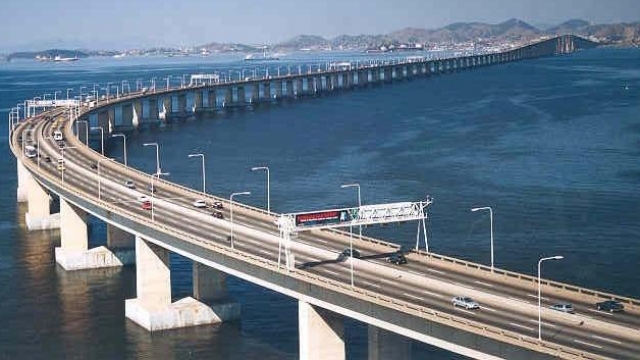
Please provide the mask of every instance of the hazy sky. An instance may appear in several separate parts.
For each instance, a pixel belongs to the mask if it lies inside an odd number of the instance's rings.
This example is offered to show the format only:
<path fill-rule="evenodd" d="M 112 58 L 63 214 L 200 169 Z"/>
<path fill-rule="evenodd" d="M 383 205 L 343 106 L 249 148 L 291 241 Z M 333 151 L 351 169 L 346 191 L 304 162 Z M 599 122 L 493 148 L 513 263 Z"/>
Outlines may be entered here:
<path fill-rule="evenodd" d="M 282 41 L 299 34 L 313 34 L 331 37 L 342 34 L 373 34 L 386 33 L 406 27 L 436 28 L 458 21 L 474 21 L 497 23 L 513 18 L 518 18 L 535 25 L 553 25 L 574 18 L 580 18 L 594 23 L 631 22 L 640 20 L 640 0 L 384 0 L 153 0 L 3 0 L 0 9 L 0 50 L 11 50 L 29 48 L 37 49 L 52 45 L 83 46 L 95 49 L 121 49 L 129 47 L 165 45 L 196 45 L 212 42 L 270 43 Z"/>

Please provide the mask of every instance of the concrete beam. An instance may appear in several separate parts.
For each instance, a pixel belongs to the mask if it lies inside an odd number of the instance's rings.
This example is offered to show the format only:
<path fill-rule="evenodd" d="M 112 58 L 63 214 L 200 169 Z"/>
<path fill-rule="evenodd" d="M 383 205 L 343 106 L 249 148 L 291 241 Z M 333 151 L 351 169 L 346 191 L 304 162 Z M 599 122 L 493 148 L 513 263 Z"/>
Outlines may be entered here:
<path fill-rule="evenodd" d="M 167 120 L 170 115 L 172 112 L 172 99 L 171 95 L 166 95 L 166 96 L 162 98 L 162 110 L 159 116 L 160 120 L 161 119 Z"/>
<path fill-rule="evenodd" d="M 412 356 L 412 340 L 403 336 L 385 330 L 372 325 L 368 325 L 368 360 L 410 360 Z"/>
<path fill-rule="evenodd" d="M 140 127 L 139 126 L 142 121 L 143 117 L 143 108 L 142 101 L 140 100 L 134 100 L 132 104 L 132 124 L 134 128 Z"/>
<path fill-rule="evenodd" d="M 18 181 L 17 194 L 16 194 L 18 202 L 28 202 L 28 180 L 31 175 L 26 169 L 22 163 L 18 158 L 16 162 L 17 166 L 17 175 Z"/>
<path fill-rule="evenodd" d="M 327 310 L 317 307 L 303 301 L 299 301 L 299 336 L 300 360 L 322 360 L 326 359 L 339 360 L 345 360 L 344 328 L 343 318 L 340 316 Z"/>

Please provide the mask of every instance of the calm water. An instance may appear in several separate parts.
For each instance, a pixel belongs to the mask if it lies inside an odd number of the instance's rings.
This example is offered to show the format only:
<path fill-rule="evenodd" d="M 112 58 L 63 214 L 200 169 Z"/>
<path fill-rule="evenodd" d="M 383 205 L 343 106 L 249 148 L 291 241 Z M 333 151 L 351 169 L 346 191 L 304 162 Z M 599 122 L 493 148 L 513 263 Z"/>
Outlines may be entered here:
<path fill-rule="evenodd" d="M 268 164 L 271 170 L 272 208 L 280 213 L 357 204 L 355 189 L 340 189 L 341 183 L 360 182 L 363 203 L 420 200 L 428 193 L 436 199 L 430 211 L 429 240 L 431 251 L 489 264 L 489 214 L 470 213 L 471 206 L 494 207 L 495 255 L 497 267 L 533 274 L 539 257 L 560 254 L 566 259 L 544 265 L 545 277 L 640 298 L 640 50 L 600 49 L 563 57 L 541 59 L 349 92 L 226 114 L 128 134 L 128 163 L 150 173 L 155 167 L 155 153 L 141 144 L 153 140 L 161 144 L 162 169 L 171 173 L 170 180 L 198 188 L 201 184 L 199 160 L 186 158 L 192 152 L 207 153 L 207 191 L 227 197 L 232 191 L 253 191 L 244 201 L 264 207 L 264 174 L 248 171 L 252 166 Z M 59 231 L 27 232 L 23 223 L 25 206 L 16 204 L 15 159 L 9 155 L 6 124 L 0 131 L 1 170 L 0 215 L 0 359 L 37 358 L 286 359 L 297 359 L 297 302 L 231 277 L 228 289 L 242 305 L 243 317 L 239 323 L 149 334 L 124 319 L 124 299 L 135 297 L 135 269 L 64 272 L 56 267 L 52 249 L 59 244 Z M 90 59 L 68 64 L 40 64 L 32 62 L 0 63 L 0 119 L 7 119 L 8 108 L 27 98 L 112 81 L 158 78 L 171 74 L 175 82 L 184 73 L 240 70 L 247 65 L 233 58 L 211 59 L 127 59 L 123 61 Z M 172 258 L 173 295 L 179 299 L 191 293 L 190 262 L 177 256 Z M 347 321 L 347 358 L 366 359 L 366 326 Z M 409 245 L 415 241 L 415 223 L 367 230 L 369 234 Z M 414 358 L 457 359 L 455 355 L 415 343 Z M 105 241 L 105 226 L 93 219 L 90 239 L 94 246 Z M 113 157 L 122 155 L 120 139 L 108 147 Z M 309 55 L 308 63 L 324 63 L 329 55 Z M 295 58 L 284 65 L 297 66 Z"/>

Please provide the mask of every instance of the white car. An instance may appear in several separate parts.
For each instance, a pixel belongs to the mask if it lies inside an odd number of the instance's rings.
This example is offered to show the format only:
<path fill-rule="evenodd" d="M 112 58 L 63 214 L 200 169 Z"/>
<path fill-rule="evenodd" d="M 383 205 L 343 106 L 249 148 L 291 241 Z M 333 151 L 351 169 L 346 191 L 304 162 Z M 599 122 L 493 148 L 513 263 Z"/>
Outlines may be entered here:
<path fill-rule="evenodd" d="M 194 207 L 199 208 L 206 208 L 207 206 L 205 200 L 201 199 L 196 199 L 192 204 Z"/>
<path fill-rule="evenodd" d="M 141 195 L 136 199 L 140 202 L 143 203 L 151 200 L 149 198 L 147 195 Z"/>
<path fill-rule="evenodd" d="M 465 307 L 467 309 L 478 309 L 480 308 L 479 304 L 469 297 L 458 296 L 453 298 L 452 299 L 452 303 L 454 307 L 457 306 Z"/>

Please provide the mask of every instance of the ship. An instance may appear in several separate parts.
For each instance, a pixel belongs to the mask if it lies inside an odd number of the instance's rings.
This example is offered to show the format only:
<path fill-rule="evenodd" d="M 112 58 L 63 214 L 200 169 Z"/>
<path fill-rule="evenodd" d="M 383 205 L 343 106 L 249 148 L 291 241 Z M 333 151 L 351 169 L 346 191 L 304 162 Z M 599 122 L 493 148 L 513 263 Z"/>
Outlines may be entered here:
<path fill-rule="evenodd" d="M 266 48 L 265 49 L 264 47 L 263 52 L 261 57 L 260 54 L 249 54 L 245 56 L 244 61 L 275 61 L 280 60 L 277 56 L 269 55 Z"/>
<path fill-rule="evenodd" d="M 55 62 L 65 62 L 76 61 L 80 59 L 76 56 L 72 57 L 63 57 L 59 55 L 56 55 L 54 59 Z"/>

